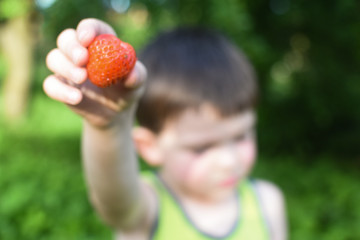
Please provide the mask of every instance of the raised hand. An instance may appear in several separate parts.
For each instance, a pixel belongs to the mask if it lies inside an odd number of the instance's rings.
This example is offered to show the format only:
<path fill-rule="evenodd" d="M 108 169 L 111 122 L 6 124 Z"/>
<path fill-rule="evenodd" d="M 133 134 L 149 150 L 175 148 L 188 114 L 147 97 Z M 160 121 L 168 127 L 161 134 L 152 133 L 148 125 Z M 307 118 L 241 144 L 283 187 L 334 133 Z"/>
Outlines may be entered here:
<path fill-rule="evenodd" d="M 90 82 L 87 75 L 86 66 L 89 56 L 87 48 L 97 35 L 104 34 L 111 34 L 116 35 L 114 31 L 108 24 L 96 19 L 85 19 L 80 22 L 76 29 L 67 29 L 60 33 L 57 40 L 57 48 L 50 51 L 46 59 L 47 66 L 54 74 L 50 75 L 44 80 L 43 87 L 46 94 L 50 97 L 54 99 L 67 104 L 77 113 L 94 126 L 99 127 L 105 127 L 110 125 L 114 122 L 121 112 L 131 113 L 134 111 L 127 111 L 135 108 L 136 101 L 141 95 L 146 77 L 146 68 L 139 62 L 136 63 L 134 68 L 127 78 L 109 87 L 103 88 L 97 87 Z"/>

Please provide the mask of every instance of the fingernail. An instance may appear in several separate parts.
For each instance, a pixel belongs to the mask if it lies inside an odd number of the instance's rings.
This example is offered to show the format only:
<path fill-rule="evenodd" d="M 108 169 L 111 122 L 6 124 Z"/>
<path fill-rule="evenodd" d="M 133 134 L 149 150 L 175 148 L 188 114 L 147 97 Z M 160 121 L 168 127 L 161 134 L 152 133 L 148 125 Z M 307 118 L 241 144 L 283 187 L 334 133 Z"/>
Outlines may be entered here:
<path fill-rule="evenodd" d="M 139 86 L 139 84 L 140 86 L 142 81 L 139 77 L 139 73 L 138 75 L 137 71 L 133 71 L 128 77 L 129 78 L 126 82 L 126 87 L 133 88 L 135 88 Z"/>
<path fill-rule="evenodd" d="M 136 80 L 134 85 L 136 86 L 134 87 L 137 87 L 141 85 L 142 85 L 142 84 L 144 81 L 145 80 L 141 78 L 140 74 L 136 72 L 135 74 Z"/>

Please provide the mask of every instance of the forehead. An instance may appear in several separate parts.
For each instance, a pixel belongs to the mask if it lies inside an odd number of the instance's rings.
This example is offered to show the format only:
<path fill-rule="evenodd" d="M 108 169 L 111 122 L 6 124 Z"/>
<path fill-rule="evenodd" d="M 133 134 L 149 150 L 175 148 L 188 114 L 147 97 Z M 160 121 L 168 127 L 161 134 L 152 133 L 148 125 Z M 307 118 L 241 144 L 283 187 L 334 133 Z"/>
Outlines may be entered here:
<path fill-rule="evenodd" d="M 169 134 L 177 138 L 177 140 L 180 144 L 189 145 L 197 144 L 203 142 L 215 142 L 225 140 L 241 134 L 254 126 L 255 122 L 255 115 L 254 111 L 250 110 L 227 117 L 223 117 L 212 107 L 208 105 L 204 105 L 197 109 L 190 109 L 185 111 L 175 119 L 169 121 L 164 130 L 164 133 Z"/>

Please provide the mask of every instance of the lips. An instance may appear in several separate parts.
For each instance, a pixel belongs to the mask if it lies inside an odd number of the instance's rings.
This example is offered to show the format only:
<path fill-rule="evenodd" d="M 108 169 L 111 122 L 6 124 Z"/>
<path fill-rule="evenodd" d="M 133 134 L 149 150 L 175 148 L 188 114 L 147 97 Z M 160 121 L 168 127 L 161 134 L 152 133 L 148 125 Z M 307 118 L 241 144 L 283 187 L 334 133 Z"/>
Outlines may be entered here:
<path fill-rule="evenodd" d="M 234 177 L 229 177 L 231 178 L 228 178 L 220 182 L 220 186 L 227 187 L 232 187 L 236 185 L 238 181 L 238 178 Z"/>

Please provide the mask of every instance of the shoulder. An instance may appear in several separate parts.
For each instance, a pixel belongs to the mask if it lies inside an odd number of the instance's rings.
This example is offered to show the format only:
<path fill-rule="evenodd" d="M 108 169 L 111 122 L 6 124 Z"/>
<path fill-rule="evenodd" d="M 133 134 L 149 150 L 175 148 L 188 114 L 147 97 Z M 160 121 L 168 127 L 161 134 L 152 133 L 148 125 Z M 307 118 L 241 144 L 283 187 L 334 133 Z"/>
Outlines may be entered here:
<path fill-rule="evenodd" d="M 260 203 L 263 211 L 271 232 L 272 239 L 277 240 L 285 240 L 287 233 L 286 218 L 285 201 L 284 196 L 280 188 L 273 183 L 264 180 L 256 179 L 254 183 L 255 188 L 258 194 Z"/>
<path fill-rule="evenodd" d="M 254 181 L 254 185 L 256 189 L 262 200 L 267 200 L 264 202 L 276 203 L 280 204 L 284 204 L 284 198 L 283 194 L 281 190 L 278 186 L 271 182 L 265 180 L 259 179 L 255 179 Z"/>
<path fill-rule="evenodd" d="M 141 181 L 143 188 L 143 197 L 147 211 L 146 223 L 147 227 L 147 231 L 151 232 L 153 228 L 157 218 L 159 201 L 158 200 L 158 194 L 155 186 L 154 179 L 154 174 L 152 173 L 145 173 L 141 175 Z"/>
<path fill-rule="evenodd" d="M 140 210 L 142 211 L 141 216 L 138 220 L 136 224 L 132 227 L 128 229 L 115 229 L 116 239 L 134 239 L 139 240 L 146 239 L 150 239 L 156 223 L 158 207 L 158 203 L 156 190 L 153 185 L 152 174 L 147 172 L 140 174 L 141 192 L 142 206 Z"/>

